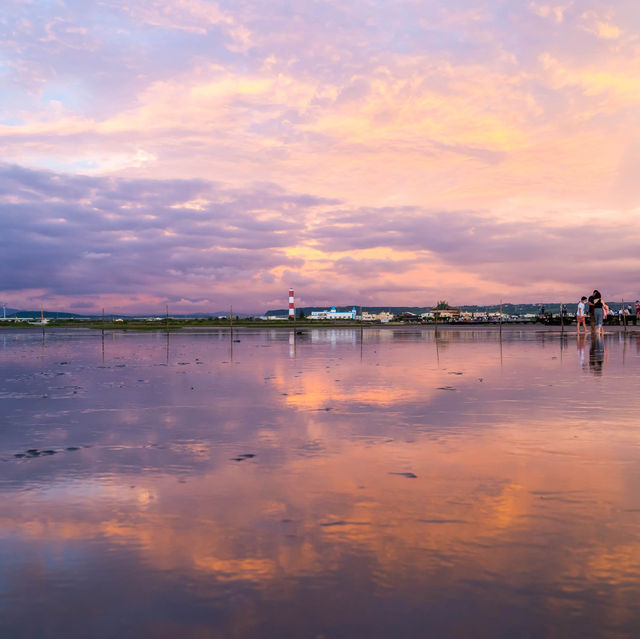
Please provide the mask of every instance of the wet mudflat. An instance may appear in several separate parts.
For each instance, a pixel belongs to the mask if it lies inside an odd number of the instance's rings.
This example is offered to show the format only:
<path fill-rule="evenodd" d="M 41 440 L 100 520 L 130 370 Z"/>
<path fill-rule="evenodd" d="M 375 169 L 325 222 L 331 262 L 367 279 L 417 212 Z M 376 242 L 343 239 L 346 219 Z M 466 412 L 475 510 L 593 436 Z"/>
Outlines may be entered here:
<path fill-rule="evenodd" d="M 204 331 L 178 334 L 113 332 L 49 331 L 43 344 L 39 331 L 0 332 L 0 637 L 145 638 L 559 637 L 639 637 L 640 633 L 640 334 L 612 334 L 598 340 L 531 329 L 511 330 L 446 330 L 378 329 L 347 329 L 305 329 L 301 335 L 285 330 Z"/>

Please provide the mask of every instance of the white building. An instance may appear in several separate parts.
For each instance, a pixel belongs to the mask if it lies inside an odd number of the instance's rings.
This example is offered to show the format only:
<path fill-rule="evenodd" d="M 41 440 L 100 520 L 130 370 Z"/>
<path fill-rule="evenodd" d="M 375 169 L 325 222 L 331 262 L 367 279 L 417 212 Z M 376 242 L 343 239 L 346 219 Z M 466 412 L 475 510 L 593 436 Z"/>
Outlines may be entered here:
<path fill-rule="evenodd" d="M 383 323 L 386 323 L 393 320 L 393 314 L 388 312 L 381 312 L 376 314 L 365 311 L 363 311 L 360 318 L 364 321 L 379 321 Z"/>
<path fill-rule="evenodd" d="M 355 307 L 349 312 L 340 312 L 336 311 L 335 305 L 330 310 L 316 311 L 312 311 L 309 316 L 310 319 L 314 319 L 345 320 L 355 320 L 357 315 Z"/>

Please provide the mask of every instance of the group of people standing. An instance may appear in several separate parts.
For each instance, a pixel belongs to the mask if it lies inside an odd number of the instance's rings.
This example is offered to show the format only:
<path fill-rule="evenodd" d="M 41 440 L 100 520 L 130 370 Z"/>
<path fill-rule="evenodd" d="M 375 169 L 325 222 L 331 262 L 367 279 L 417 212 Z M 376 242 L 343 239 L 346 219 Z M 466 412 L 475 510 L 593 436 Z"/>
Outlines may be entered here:
<path fill-rule="evenodd" d="M 605 317 L 611 312 L 609 308 L 602 298 L 601 294 L 596 288 L 590 297 L 583 296 L 578 305 L 576 317 L 577 321 L 577 332 L 580 332 L 580 326 L 582 325 L 586 334 L 586 318 L 589 317 L 590 321 L 591 330 L 599 335 L 603 335 L 603 325 Z"/>

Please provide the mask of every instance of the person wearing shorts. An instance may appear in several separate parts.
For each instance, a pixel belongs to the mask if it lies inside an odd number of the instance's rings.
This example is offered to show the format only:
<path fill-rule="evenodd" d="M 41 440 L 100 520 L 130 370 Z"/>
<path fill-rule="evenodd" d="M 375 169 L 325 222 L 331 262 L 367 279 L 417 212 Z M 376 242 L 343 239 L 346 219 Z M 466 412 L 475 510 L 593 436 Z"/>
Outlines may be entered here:
<path fill-rule="evenodd" d="M 586 308 L 587 298 L 586 296 L 582 296 L 577 308 L 576 318 L 577 322 L 577 332 L 580 333 L 580 326 L 582 325 L 586 334 Z"/>

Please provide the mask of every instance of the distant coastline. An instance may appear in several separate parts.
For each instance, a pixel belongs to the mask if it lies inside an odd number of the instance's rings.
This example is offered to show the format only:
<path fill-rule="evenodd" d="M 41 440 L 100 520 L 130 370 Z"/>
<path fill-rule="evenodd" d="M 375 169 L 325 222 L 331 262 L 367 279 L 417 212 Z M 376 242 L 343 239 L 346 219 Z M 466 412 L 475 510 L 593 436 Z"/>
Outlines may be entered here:
<path fill-rule="evenodd" d="M 488 305 L 461 305 L 457 306 L 461 313 L 497 313 L 501 310 L 505 315 L 518 316 L 537 314 L 542 306 L 547 313 L 556 314 L 561 312 L 562 301 L 536 304 L 517 304 L 504 302 L 501 306 L 499 303 Z M 25 319 L 39 320 L 43 317 L 49 320 L 74 320 L 95 321 L 102 320 L 102 313 L 82 313 L 52 310 L 23 310 L 12 308 L 5 308 L 6 320 Z M 355 307 L 360 312 L 376 314 L 386 312 L 396 316 L 406 312 L 418 315 L 430 311 L 433 306 L 377 306 L 348 304 L 336 306 L 337 311 L 348 311 Z M 166 313 L 120 313 L 107 311 L 104 316 L 106 320 L 122 319 L 127 321 L 165 320 Z M 194 319 L 214 320 L 218 318 L 228 318 L 230 310 L 217 310 L 219 311 L 188 313 L 168 313 L 170 318 L 186 320 Z M 268 309 L 262 313 L 233 312 L 234 318 L 243 319 L 271 316 L 288 316 L 288 308 Z M 327 306 L 296 306 L 296 315 L 303 313 L 306 318 L 311 312 L 325 310 Z M 621 301 L 607 301 L 612 311 L 618 311 L 622 305 Z M 578 303 L 566 303 L 567 313 L 575 314 Z M 1 307 L 0 309 L 0 322 L 4 319 Z M 633 301 L 625 301 L 625 306 L 632 305 Z"/>

